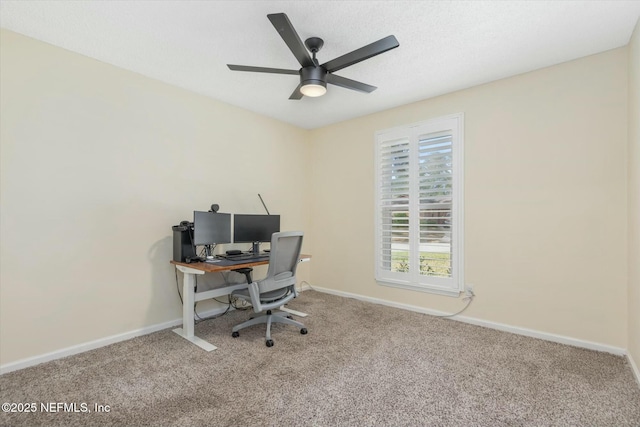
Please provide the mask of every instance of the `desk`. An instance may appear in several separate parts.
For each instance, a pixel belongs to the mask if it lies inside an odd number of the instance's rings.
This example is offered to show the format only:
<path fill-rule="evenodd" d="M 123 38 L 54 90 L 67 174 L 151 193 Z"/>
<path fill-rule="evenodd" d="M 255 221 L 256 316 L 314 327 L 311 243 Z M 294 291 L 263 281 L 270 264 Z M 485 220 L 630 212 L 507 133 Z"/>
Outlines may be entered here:
<path fill-rule="evenodd" d="M 217 347 L 202 339 L 195 336 L 194 333 L 195 324 L 194 317 L 194 306 L 195 302 L 218 297 L 230 294 L 236 290 L 248 288 L 248 283 L 233 284 L 203 292 L 195 293 L 196 275 L 203 275 L 206 273 L 212 273 L 229 271 L 241 268 L 245 268 L 263 265 L 268 265 L 269 259 L 259 261 L 254 261 L 241 264 L 231 265 L 220 265 L 216 263 L 212 263 L 202 262 L 189 264 L 176 261 L 170 261 L 184 275 L 182 296 L 183 302 L 183 327 L 172 330 L 182 337 L 207 351 L 215 350 Z M 311 259 L 311 255 L 300 255 L 300 262 L 305 262 Z"/>

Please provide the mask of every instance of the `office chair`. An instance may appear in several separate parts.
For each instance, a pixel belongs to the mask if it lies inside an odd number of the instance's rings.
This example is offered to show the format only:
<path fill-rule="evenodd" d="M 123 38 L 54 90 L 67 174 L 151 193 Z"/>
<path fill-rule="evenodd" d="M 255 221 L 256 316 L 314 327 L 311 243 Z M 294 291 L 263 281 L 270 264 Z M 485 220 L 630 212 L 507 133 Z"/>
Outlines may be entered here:
<path fill-rule="evenodd" d="M 291 232 L 280 232 L 272 234 L 268 271 L 265 278 L 254 282 L 251 277 L 251 268 L 245 268 L 233 270 L 245 275 L 249 285 L 248 289 L 234 291 L 231 295 L 251 303 L 255 313 L 266 313 L 251 319 L 232 328 L 232 337 L 237 338 L 240 330 L 253 325 L 266 323 L 266 346 L 271 347 L 275 344 L 271 338 L 271 323 L 282 323 L 297 326 L 303 335 L 308 332 L 303 324 L 291 319 L 286 312 L 274 310 L 298 296 L 295 288 L 296 280 L 296 269 L 299 262 L 303 233 L 298 231 Z"/>

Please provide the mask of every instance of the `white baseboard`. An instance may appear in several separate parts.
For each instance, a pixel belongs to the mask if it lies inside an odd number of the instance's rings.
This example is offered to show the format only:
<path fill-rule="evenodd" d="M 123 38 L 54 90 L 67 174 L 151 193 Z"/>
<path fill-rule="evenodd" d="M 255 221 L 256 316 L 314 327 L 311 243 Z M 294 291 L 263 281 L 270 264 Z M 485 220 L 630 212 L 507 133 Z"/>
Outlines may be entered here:
<path fill-rule="evenodd" d="M 182 325 L 182 318 L 180 318 L 154 325 L 107 337 L 44 354 L 20 360 L 6 364 L 0 366 L 0 375 L 54 360 L 73 355 L 88 351 L 116 343 L 177 326 Z M 222 307 L 209 310 L 198 315 L 203 318 L 220 314 L 226 311 L 226 307 Z"/>
<path fill-rule="evenodd" d="M 106 346 L 112 344 L 177 326 L 182 325 L 182 318 L 173 320 L 77 345 L 41 355 L 28 358 L 0 366 L 0 375 L 76 354 Z M 618 355 L 626 355 L 637 381 L 640 386 L 640 371 L 632 358 L 627 353 L 626 349 L 606 345 L 519 327 L 463 316 L 458 316 L 449 319 L 545 340 Z M 450 314 L 444 312 L 360 295 L 316 286 L 312 287 L 304 281 L 299 290 L 304 291 L 311 289 L 326 293 L 360 300 L 421 313 L 439 316 Z M 220 314 L 227 309 L 223 307 L 210 310 L 200 314 L 202 318 Z"/>
<path fill-rule="evenodd" d="M 5 364 L 0 366 L 0 375 L 66 357 L 95 349 L 119 342 L 145 335 L 165 329 L 172 328 L 182 325 L 182 317 L 170 321 L 107 337 L 55 351 Z M 226 310 L 226 307 L 209 310 L 198 315 L 203 318 L 220 314 Z M 305 281 L 300 284 L 299 291 L 304 291 L 312 289 L 310 285 Z"/>
<path fill-rule="evenodd" d="M 593 350 L 600 351 L 622 356 L 627 354 L 626 349 L 588 341 L 578 339 L 530 329 L 523 328 L 465 316 L 456 316 L 449 319 L 494 329 L 549 341 Z M 437 316 L 441 316 L 451 314 L 444 312 L 411 305 L 398 303 L 394 302 L 326 288 L 318 287 L 314 285 L 312 289 L 317 291 L 360 300 L 421 313 Z M 636 378 L 638 376 L 636 367 Z"/>

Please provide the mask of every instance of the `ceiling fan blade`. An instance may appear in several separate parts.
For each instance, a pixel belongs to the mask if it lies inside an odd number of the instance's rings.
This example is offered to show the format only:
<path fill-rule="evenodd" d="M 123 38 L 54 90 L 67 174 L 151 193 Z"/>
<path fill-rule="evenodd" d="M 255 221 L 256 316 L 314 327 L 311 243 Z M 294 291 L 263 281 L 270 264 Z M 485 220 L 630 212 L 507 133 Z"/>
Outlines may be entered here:
<path fill-rule="evenodd" d="M 334 72 L 342 69 L 372 57 L 390 50 L 399 46 L 397 39 L 392 35 L 390 35 L 373 43 L 329 61 L 321 65 L 329 72 Z"/>
<path fill-rule="evenodd" d="M 302 83 L 300 83 L 292 93 L 290 97 L 288 98 L 291 100 L 300 100 L 303 96 L 303 95 L 300 91 L 300 89 L 302 85 Z"/>
<path fill-rule="evenodd" d="M 300 64 L 304 67 L 313 66 L 314 64 L 306 48 L 288 18 L 286 14 L 282 13 L 277 14 L 269 14 L 267 16 L 284 41 L 292 52 Z"/>
<path fill-rule="evenodd" d="M 284 74 L 299 75 L 299 70 L 292 70 L 273 68 L 259 67 L 238 65 L 228 64 L 227 65 L 230 70 L 238 71 L 257 72 L 265 73 Z"/>
<path fill-rule="evenodd" d="M 346 78 L 332 74 L 327 74 L 327 83 L 328 83 L 345 88 L 355 90 L 360 92 L 369 93 L 377 89 L 377 87 L 369 85 L 356 81 Z"/>

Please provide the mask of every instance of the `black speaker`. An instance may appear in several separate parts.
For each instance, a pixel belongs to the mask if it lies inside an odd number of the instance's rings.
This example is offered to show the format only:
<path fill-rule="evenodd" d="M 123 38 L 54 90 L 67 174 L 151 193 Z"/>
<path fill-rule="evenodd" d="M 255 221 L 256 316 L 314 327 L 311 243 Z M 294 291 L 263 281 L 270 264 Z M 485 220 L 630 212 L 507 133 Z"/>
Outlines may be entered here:
<path fill-rule="evenodd" d="M 173 260 L 179 262 L 186 262 L 186 258 L 196 258 L 195 249 L 192 244 L 193 232 L 193 225 L 187 221 L 183 221 L 180 225 L 174 226 L 172 227 L 173 233 Z M 182 225 L 186 222 L 188 225 Z"/>

